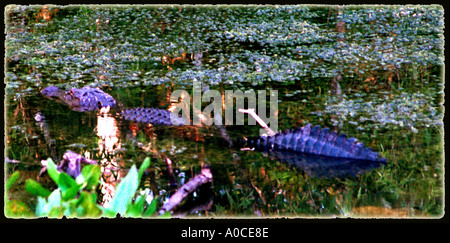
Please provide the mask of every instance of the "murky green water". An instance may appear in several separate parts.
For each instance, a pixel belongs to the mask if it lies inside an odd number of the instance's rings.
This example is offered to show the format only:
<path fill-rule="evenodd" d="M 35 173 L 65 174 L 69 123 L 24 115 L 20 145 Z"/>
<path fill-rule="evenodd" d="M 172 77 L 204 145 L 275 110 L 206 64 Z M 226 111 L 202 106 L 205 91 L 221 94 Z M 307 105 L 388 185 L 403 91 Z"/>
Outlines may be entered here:
<path fill-rule="evenodd" d="M 439 73 L 442 66 L 442 11 L 439 7 L 407 8 L 358 8 L 310 7 L 300 6 L 244 8 L 240 7 L 205 8 L 151 7 L 134 8 L 118 7 L 91 7 L 63 8 L 51 13 L 51 20 L 44 20 L 41 8 L 17 7 L 9 8 L 6 44 L 8 65 L 6 75 L 5 163 L 6 177 L 19 169 L 22 177 L 6 197 L 23 201 L 33 210 L 37 200 L 24 190 L 25 179 L 36 178 L 42 167 L 40 161 L 49 157 L 58 162 L 67 149 L 101 162 L 103 186 L 98 189 L 99 202 L 107 202 L 114 192 L 114 186 L 133 164 L 140 165 L 148 155 L 153 159 L 139 190 L 161 206 L 174 190 L 170 187 L 165 158 L 172 160 L 177 184 L 181 185 L 200 172 L 202 163 L 210 163 L 213 176 L 213 191 L 196 191 L 184 205 L 183 212 L 191 216 L 234 217 L 246 216 L 257 217 L 319 217 L 378 216 L 437 217 L 443 214 L 443 137 L 442 78 Z M 278 90 L 278 130 L 290 129 L 310 123 L 332 128 L 358 139 L 387 159 L 386 165 L 355 177 L 333 178 L 317 178 L 257 151 L 242 151 L 238 148 L 228 147 L 215 126 L 157 127 L 125 121 L 116 116 L 121 108 L 146 107 L 168 108 L 170 92 L 183 88 L 192 95 L 193 80 L 201 81 L 205 90 Z M 106 114 L 75 112 L 40 95 L 40 91 L 50 84 L 66 88 L 89 85 L 101 88 L 115 98 L 120 105 Z M 231 139 L 258 135 L 260 126 L 226 126 Z M 338 73 L 342 74 L 342 96 L 335 95 L 329 81 Z M 39 181 L 49 189 L 55 186 L 49 178 L 43 176 Z M 344 20 L 346 31 L 339 31 L 337 24 Z M 183 53 L 200 57 L 183 60 Z M 36 113 L 46 118 L 40 122 L 35 119 Z"/>

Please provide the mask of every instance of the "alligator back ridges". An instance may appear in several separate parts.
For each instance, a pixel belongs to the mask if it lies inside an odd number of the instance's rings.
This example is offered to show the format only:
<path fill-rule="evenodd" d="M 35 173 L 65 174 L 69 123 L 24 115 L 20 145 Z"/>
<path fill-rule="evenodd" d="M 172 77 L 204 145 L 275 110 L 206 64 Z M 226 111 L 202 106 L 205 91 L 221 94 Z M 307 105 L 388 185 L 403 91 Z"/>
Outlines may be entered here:
<path fill-rule="evenodd" d="M 378 153 L 365 146 L 355 138 L 349 138 L 344 134 L 339 135 L 335 132 L 330 132 L 330 128 L 322 128 L 318 125 L 313 127 L 310 123 L 305 126 L 277 133 L 273 136 L 267 137 L 265 136 L 253 138 L 249 138 L 247 141 L 247 146 L 254 147 L 259 150 L 268 151 L 292 151 L 296 152 L 334 157 L 361 160 L 367 160 L 385 163 L 386 159 L 380 157 Z"/>
<path fill-rule="evenodd" d="M 154 108 L 146 108 L 138 107 L 140 108 L 126 109 L 120 112 L 120 115 L 123 119 L 137 122 L 146 123 L 150 123 L 154 125 L 183 125 L 187 124 L 182 118 L 174 116 L 174 123 L 172 122 L 171 117 L 171 112 L 167 110 L 160 109 Z"/>

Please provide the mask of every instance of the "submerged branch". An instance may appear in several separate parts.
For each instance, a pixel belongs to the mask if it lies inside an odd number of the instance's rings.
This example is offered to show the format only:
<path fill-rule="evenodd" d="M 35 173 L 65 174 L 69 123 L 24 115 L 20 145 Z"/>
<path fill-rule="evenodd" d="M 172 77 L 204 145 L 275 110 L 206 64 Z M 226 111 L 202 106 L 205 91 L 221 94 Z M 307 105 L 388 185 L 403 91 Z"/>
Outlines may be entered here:
<path fill-rule="evenodd" d="M 179 187 L 178 191 L 171 196 L 168 202 L 163 205 L 159 212 L 160 216 L 166 212 L 171 211 L 176 207 L 181 204 L 184 199 L 191 193 L 193 192 L 202 185 L 207 183 L 211 183 L 213 178 L 210 170 L 210 166 L 207 164 L 203 166 L 201 173 L 197 175 L 191 179 L 185 184 L 180 188 Z"/>
<path fill-rule="evenodd" d="M 247 113 L 251 115 L 267 132 L 268 134 L 268 136 L 272 136 L 276 134 L 273 130 L 271 130 L 265 122 L 255 113 L 254 109 L 239 109 L 238 111 L 242 113 Z"/>

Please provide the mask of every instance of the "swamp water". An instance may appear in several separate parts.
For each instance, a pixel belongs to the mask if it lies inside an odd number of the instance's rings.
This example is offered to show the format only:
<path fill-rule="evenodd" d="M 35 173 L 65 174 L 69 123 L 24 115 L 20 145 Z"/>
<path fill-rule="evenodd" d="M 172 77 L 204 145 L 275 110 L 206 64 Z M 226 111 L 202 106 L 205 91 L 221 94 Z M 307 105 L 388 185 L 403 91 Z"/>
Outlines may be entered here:
<path fill-rule="evenodd" d="M 11 6 L 8 10 L 5 115 L 5 178 L 19 170 L 21 176 L 5 195 L 9 199 L 23 202 L 34 212 L 38 199 L 25 190 L 26 179 L 36 179 L 42 167 L 40 161 L 50 158 L 59 163 L 65 151 L 71 150 L 100 163 L 103 185 L 96 190 L 99 205 L 111 199 L 117 183 L 125 176 L 132 165 L 140 166 L 146 157 L 151 157 L 151 164 L 144 174 L 137 193 L 145 195 L 148 203 L 155 199 L 157 208 L 161 207 L 175 190 L 171 185 L 165 160 L 170 158 L 178 187 L 200 172 L 203 164 L 210 164 L 213 177 L 212 189 L 196 190 L 172 216 L 211 217 L 438 217 L 443 214 L 443 87 L 440 72 L 442 65 L 442 10 L 438 7 L 382 7 L 354 8 L 290 6 L 278 7 L 123 7 L 119 6 L 101 7 L 88 6 L 44 9 L 40 7 Z M 152 107 L 164 109 L 170 107 L 169 96 L 173 90 L 186 90 L 191 94 L 193 80 L 201 81 L 204 90 L 278 90 L 278 129 L 285 130 L 310 123 L 334 129 L 357 139 L 387 159 L 387 164 L 353 177 L 317 177 L 257 151 L 242 151 L 225 143 L 218 129 L 212 126 L 159 127 L 121 120 L 116 114 L 121 108 Z M 114 97 L 120 106 L 106 114 L 94 112 L 81 113 L 43 97 L 39 92 L 50 84 L 65 88 L 89 85 L 100 88 Z M 259 135 L 260 127 L 247 125 L 225 127 L 232 140 Z M 55 190 L 56 186 L 47 175 L 38 180 L 46 188 Z M 329 83 L 339 72 L 342 76 L 339 93 Z M 339 29 L 341 21 L 345 23 L 345 32 Z M 192 54 L 185 60 L 183 53 Z"/>

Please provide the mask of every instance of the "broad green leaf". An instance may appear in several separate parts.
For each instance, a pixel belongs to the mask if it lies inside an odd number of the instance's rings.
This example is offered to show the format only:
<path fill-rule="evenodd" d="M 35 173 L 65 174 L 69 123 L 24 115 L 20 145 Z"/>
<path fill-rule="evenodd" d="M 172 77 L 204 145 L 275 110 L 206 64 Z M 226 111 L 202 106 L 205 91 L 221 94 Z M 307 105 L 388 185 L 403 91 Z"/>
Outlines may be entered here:
<path fill-rule="evenodd" d="M 37 200 L 38 200 L 36 207 L 36 212 L 35 212 L 37 216 L 42 217 L 40 216 L 45 216 L 47 215 L 49 210 L 49 206 L 47 201 L 44 197 L 38 196 Z"/>
<path fill-rule="evenodd" d="M 96 165 L 87 165 L 82 169 L 81 173 L 76 179 L 77 183 L 83 186 L 83 188 L 87 188 L 89 190 L 94 189 L 100 181 L 101 171 L 100 166 Z"/>
<path fill-rule="evenodd" d="M 38 196 L 38 202 L 36 206 L 36 215 L 39 216 L 48 216 L 59 217 L 61 213 L 62 210 L 61 205 L 61 195 L 60 190 L 56 189 L 58 190 L 53 191 L 48 198 L 48 200 L 42 197 Z"/>
<path fill-rule="evenodd" d="M 148 207 L 146 211 L 144 212 L 143 216 L 146 217 L 153 215 L 156 210 L 157 198 L 159 197 L 154 197 L 151 203 Z"/>
<path fill-rule="evenodd" d="M 65 202 L 66 201 L 73 199 L 78 193 L 80 189 L 80 186 L 78 185 L 76 185 L 72 187 L 67 189 L 64 191 L 62 191 L 62 198 Z"/>
<path fill-rule="evenodd" d="M 20 174 L 19 171 L 15 171 L 8 179 L 6 185 L 6 191 L 10 189 L 11 187 L 19 177 Z"/>
<path fill-rule="evenodd" d="M 135 165 L 133 165 L 129 171 L 126 177 L 122 179 L 122 181 L 117 185 L 115 194 L 108 207 L 114 211 L 124 217 L 127 207 L 132 200 L 138 187 L 138 173 Z"/>
<path fill-rule="evenodd" d="M 36 181 L 32 179 L 28 179 L 27 181 L 26 179 L 26 184 L 25 189 L 30 193 L 36 196 L 44 197 L 44 198 L 48 197 L 51 193 L 50 191 L 45 188 L 39 183 Z"/>
<path fill-rule="evenodd" d="M 116 213 L 113 209 L 107 208 L 102 208 L 102 212 L 103 212 L 102 216 L 110 218 L 115 218 L 117 215 L 117 211 Z"/>
<path fill-rule="evenodd" d="M 69 200 L 75 197 L 81 187 L 79 184 L 77 184 L 75 180 L 67 174 L 63 172 L 59 175 L 58 185 L 61 190 L 63 200 Z"/>
<path fill-rule="evenodd" d="M 126 212 L 126 216 L 131 217 L 138 217 L 142 215 L 144 207 L 145 199 L 145 195 L 141 195 L 137 197 L 134 203 L 131 203 L 128 207 Z"/>
<path fill-rule="evenodd" d="M 47 172 L 50 177 L 56 183 L 58 183 L 59 179 L 59 177 L 60 173 L 59 173 L 55 164 L 50 157 L 49 159 L 48 157 L 47 162 Z"/>
<path fill-rule="evenodd" d="M 59 178 L 57 184 L 60 189 L 64 192 L 64 191 L 69 189 L 73 187 L 74 186 L 78 185 L 74 179 L 67 174 L 63 172 L 61 172 L 59 176 Z"/>
<path fill-rule="evenodd" d="M 66 201 L 62 202 L 62 209 L 64 209 L 63 214 L 65 216 L 68 218 L 72 218 L 77 216 L 77 212 L 74 200 L 69 200 L 71 201 Z"/>
<path fill-rule="evenodd" d="M 48 198 L 48 202 L 49 208 L 50 210 L 55 207 L 60 207 L 61 205 L 61 195 L 60 190 L 56 189 L 58 190 L 53 191 Z"/>
<path fill-rule="evenodd" d="M 64 214 L 64 208 L 62 207 L 55 207 L 51 208 L 48 214 L 48 217 L 51 218 L 62 218 L 62 217 Z"/>
<path fill-rule="evenodd" d="M 93 217 L 97 218 L 100 217 L 102 212 L 96 202 L 97 200 L 95 193 L 91 193 L 83 191 L 80 195 L 79 199 L 75 205 L 76 205 L 76 211 L 78 216 L 83 217 L 88 217 L 92 218 Z"/>
<path fill-rule="evenodd" d="M 141 179 L 143 174 L 145 171 L 150 165 L 150 158 L 148 157 L 146 157 L 144 161 L 140 167 L 139 172 L 138 181 L 140 182 Z"/>

